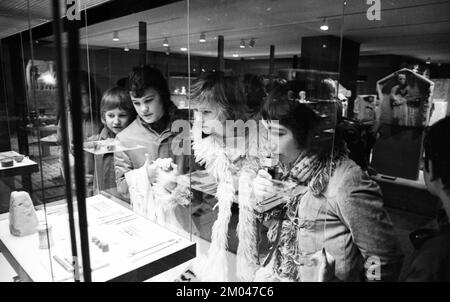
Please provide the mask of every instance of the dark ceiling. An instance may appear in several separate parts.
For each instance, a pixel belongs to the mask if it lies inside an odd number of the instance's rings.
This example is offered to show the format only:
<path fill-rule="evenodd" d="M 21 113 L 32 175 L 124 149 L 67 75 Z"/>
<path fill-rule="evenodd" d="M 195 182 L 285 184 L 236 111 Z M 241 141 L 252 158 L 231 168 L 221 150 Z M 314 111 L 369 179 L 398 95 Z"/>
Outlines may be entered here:
<path fill-rule="evenodd" d="M 365 0 L 347 0 L 345 5 L 339 0 L 192 0 L 177 2 L 157 8 L 89 26 L 81 30 L 81 44 L 93 47 L 103 47 L 138 48 L 138 21 L 147 21 L 148 50 L 164 52 L 163 40 L 167 38 L 172 52 L 181 52 L 180 47 L 188 47 L 191 54 L 210 56 L 215 56 L 217 51 L 217 35 L 223 35 L 225 40 L 225 57 L 230 58 L 234 55 L 250 58 L 268 57 L 270 45 L 276 45 L 276 57 L 286 57 L 301 53 L 301 37 L 329 34 L 344 37 L 361 43 L 361 55 L 372 55 L 393 54 L 413 57 L 425 61 L 429 56 L 433 63 L 450 63 L 450 1 L 414 0 L 381 0 L 381 21 L 371 21 L 366 18 L 368 6 Z M 8 21 L 3 12 L 8 10 L 10 19 L 19 16 L 18 21 L 23 20 L 25 13 L 23 5 L 27 1 L 21 0 L 15 3 L 22 3 L 22 9 L 16 12 L 10 10 L 14 5 L 0 2 L 0 37 L 13 33 L 19 26 Z M 44 5 L 45 1 L 33 0 L 33 26 L 49 20 L 49 8 Z M 326 33 L 319 29 L 324 17 L 328 19 L 329 29 Z M 120 41 L 112 41 L 113 31 L 118 31 Z M 201 32 L 206 35 L 206 43 L 200 43 L 199 39 Z M 253 37 L 255 41 L 255 47 L 249 49 L 248 42 Z M 247 48 L 239 48 L 242 38 Z M 104 1 L 92 1 L 88 4 L 94 5 Z M 16 29 L 8 28 L 14 25 Z"/>

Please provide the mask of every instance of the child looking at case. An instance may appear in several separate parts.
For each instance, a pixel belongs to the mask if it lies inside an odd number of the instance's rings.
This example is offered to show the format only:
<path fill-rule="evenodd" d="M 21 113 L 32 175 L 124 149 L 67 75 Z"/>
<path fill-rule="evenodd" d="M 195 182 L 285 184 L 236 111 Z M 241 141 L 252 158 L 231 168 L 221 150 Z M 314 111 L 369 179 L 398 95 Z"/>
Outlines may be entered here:
<path fill-rule="evenodd" d="M 136 117 L 136 112 L 132 104 L 128 91 L 120 87 L 115 87 L 108 90 L 103 94 L 100 107 L 101 120 L 104 126 L 98 135 L 94 135 L 87 140 L 92 141 L 114 139 L 116 135 L 128 126 Z M 94 188 L 101 190 L 108 189 L 116 187 L 114 167 L 114 152 L 92 156 L 87 159 L 88 163 L 88 173 L 94 175 Z"/>

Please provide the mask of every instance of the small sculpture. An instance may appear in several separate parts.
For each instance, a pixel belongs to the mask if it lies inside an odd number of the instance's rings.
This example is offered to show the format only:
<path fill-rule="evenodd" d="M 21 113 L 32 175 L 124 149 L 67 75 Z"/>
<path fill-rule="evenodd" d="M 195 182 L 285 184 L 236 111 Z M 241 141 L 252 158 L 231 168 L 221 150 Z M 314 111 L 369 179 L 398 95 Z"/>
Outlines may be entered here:
<path fill-rule="evenodd" d="M 13 191 L 10 198 L 9 219 L 9 225 L 11 234 L 15 236 L 25 236 L 33 234 L 37 231 L 38 219 L 34 208 L 33 203 L 28 193 L 24 191 Z"/>

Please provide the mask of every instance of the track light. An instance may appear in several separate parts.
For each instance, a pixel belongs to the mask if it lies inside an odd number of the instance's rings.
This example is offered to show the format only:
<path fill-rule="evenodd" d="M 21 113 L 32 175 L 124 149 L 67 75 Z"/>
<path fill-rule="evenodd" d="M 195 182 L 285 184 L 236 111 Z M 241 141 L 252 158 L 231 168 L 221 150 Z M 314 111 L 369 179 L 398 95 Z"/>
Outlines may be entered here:
<path fill-rule="evenodd" d="M 249 43 L 249 47 L 252 48 L 255 46 L 255 42 L 254 38 L 252 38 Z"/>
<path fill-rule="evenodd" d="M 120 41 L 118 31 L 114 31 L 113 34 L 113 39 L 111 40 L 116 41 Z"/>
<path fill-rule="evenodd" d="M 326 18 L 325 19 L 324 17 L 323 22 L 320 27 L 320 30 L 325 31 L 327 31 L 329 29 L 328 22 Z"/>
<path fill-rule="evenodd" d="M 206 37 L 205 33 L 201 33 L 199 41 L 201 43 L 205 43 L 206 41 Z"/>
<path fill-rule="evenodd" d="M 240 46 L 240 48 L 245 48 L 245 40 L 243 39 L 241 39 Z"/>
<path fill-rule="evenodd" d="M 168 38 L 165 38 L 163 42 L 163 46 L 165 47 L 169 47 L 169 45 Z"/>

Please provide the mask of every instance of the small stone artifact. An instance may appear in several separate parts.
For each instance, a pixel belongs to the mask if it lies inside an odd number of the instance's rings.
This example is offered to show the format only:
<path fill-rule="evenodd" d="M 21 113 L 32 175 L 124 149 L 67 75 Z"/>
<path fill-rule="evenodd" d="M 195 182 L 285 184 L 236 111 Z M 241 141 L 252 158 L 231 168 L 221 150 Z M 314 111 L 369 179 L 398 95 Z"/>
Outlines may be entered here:
<path fill-rule="evenodd" d="M 34 208 L 33 203 L 28 193 L 24 191 L 13 191 L 10 198 L 9 219 L 9 226 L 11 234 L 15 236 L 24 236 L 34 234 L 37 230 L 38 223 L 38 219 Z"/>

